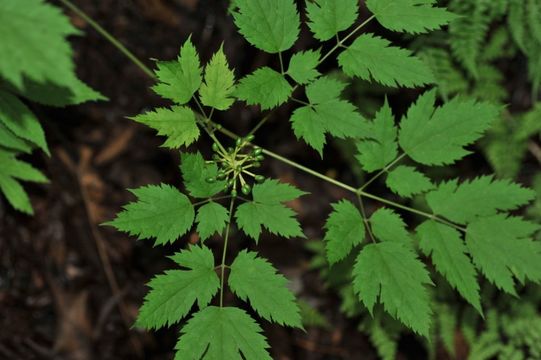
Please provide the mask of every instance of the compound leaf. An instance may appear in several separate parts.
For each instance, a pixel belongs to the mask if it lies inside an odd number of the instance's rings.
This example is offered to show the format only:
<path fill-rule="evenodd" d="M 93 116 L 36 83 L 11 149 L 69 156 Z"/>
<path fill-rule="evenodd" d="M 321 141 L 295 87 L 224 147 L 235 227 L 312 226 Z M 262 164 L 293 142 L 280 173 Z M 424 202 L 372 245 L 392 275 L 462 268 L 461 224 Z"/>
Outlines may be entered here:
<path fill-rule="evenodd" d="M 372 214 L 370 218 L 370 223 L 373 235 L 382 242 L 397 242 L 411 246 L 412 240 L 409 233 L 406 228 L 406 225 L 402 219 L 397 213 L 390 209 L 382 207 Z"/>
<path fill-rule="evenodd" d="M 46 141 L 43 129 L 35 116 L 25 104 L 14 95 L 4 90 L 0 89 L 0 122 L 15 135 L 36 145 L 48 154 L 49 154 L 49 150 Z"/>
<path fill-rule="evenodd" d="M 450 220 L 464 224 L 480 216 L 494 215 L 499 210 L 503 211 L 512 210 L 526 204 L 535 198 L 535 192 L 510 181 L 511 180 L 496 180 L 491 176 L 482 176 L 472 180 L 464 182 L 459 185 L 456 180 L 445 182 L 440 184 L 437 189 L 428 193 L 426 198 L 429 205 L 435 214 L 442 215 Z"/>
<path fill-rule="evenodd" d="M 17 136 L 3 124 L 0 119 L 0 146 L 5 147 L 3 148 L 14 150 L 18 152 L 27 153 L 31 153 L 33 147 L 31 143 Z"/>
<path fill-rule="evenodd" d="M 308 25 L 316 38 L 322 41 L 328 40 L 340 32 L 349 28 L 354 23 L 358 16 L 358 0 L 316 0 L 313 2 L 306 2 L 307 15 L 309 20 Z"/>
<path fill-rule="evenodd" d="M 282 52 L 289 49 L 294 44 L 298 37 L 300 29 L 300 18 L 295 4 L 293 0 L 236 0 L 235 5 L 239 10 L 233 12 L 233 16 L 240 33 L 244 36 L 249 43 L 260 49 L 269 53 L 275 53 Z"/>
<path fill-rule="evenodd" d="M 8 176 L 4 175 L 0 173 L 0 189 L 8 201 L 13 207 L 13 208 L 29 215 L 33 215 L 33 209 L 28 195 L 22 186 L 15 178 Z"/>
<path fill-rule="evenodd" d="M 475 266 L 484 274 L 486 278 L 500 289 L 512 295 L 517 295 L 512 277 L 516 277 L 523 284 L 527 278 L 539 284 L 541 280 L 541 243 L 530 238 L 532 234 L 539 230 L 539 225 L 523 220 L 518 217 L 508 217 L 502 214 L 477 219 L 468 225 L 466 236 L 466 245 L 473 259 Z"/>
<path fill-rule="evenodd" d="M 133 236 L 137 236 L 140 240 L 144 239 L 155 238 L 155 245 L 165 244 L 169 242 L 173 242 L 188 231 L 191 227 L 193 223 L 195 215 L 193 206 L 188 198 L 173 187 L 165 184 L 151 185 L 132 190 L 130 190 L 139 200 L 125 205 L 123 211 L 117 214 L 117 217 L 112 221 L 105 224 L 112 226 L 121 231 L 128 233 Z"/>
<path fill-rule="evenodd" d="M 189 102 L 202 83 L 202 71 L 199 56 L 190 38 L 181 47 L 179 56 L 176 61 L 158 62 L 155 74 L 159 81 L 153 88 L 156 93 L 164 98 L 169 99 L 180 105 L 183 105 Z"/>
<path fill-rule="evenodd" d="M 450 164 L 470 153 L 463 148 L 479 139 L 497 117 L 499 113 L 499 108 L 486 102 L 480 102 L 470 99 L 455 98 L 438 108 L 434 108 L 436 91 L 432 90 L 422 95 L 415 104 L 408 111 L 406 117 L 402 119 L 399 135 L 399 144 L 412 159 L 422 164 L 429 165 L 443 165 Z"/>
<path fill-rule="evenodd" d="M 325 225 L 326 232 L 324 240 L 326 241 L 325 246 L 327 259 L 331 265 L 336 263 L 345 258 L 352 250 L 355 246 L 363 242 L 365 237 L 365 231 L 364 220 L 358 209 L 349 201 L 343 200 L 332 205 L 333 211 L 328 218 Z"/>
<path fill-rule="evenodd" d="M 433 189 L 434 187 L 430 179 L 420 172 L 414 167 L 401 165 L 389 172 L 386 181 L 387 186 L 394 192 L 400 196 L 405 197 L 410 197 Z"/>
<path fill-rule="evenodd" d="M 304 236 L 297 220 L 294 216 L 295 212 L 291 209 L 283 205 L 282 202 L 292 200 L 304 193 L 289 185 L 282 184 L 274 180 L 268 180 L 263 183 L 254 185 L 253 190 L 253 201 L 242 204 L 236 210 L 235 217 L 238 225 L 247 235 L 251 237 L 257 242 L 262 230 L 262 226 L 272 233 L 286 237 L 299 236 Z"/>
<path fill-rule="evenodd" d="M 385 27 L 390 30 L 410 33 L 413 34 L 424 33 L 438 29 L 457 18 L 457 16 L 443 8 L 432 6 L 437 2 L 434 0 L 367 0 L 366 5 L 371 12 L 375 15 L 377 20 Z"/>
<path fill-rule="evenodd" d="M 372 80 L 387 86 L 395 86 L 414 87 L 426 85 L 434 82 L 434 77 L 429 67 L 421 60 L 414 56 L 409 50 L 391 46 L 389 41 L 371 34 L 363 34 L 356 39 L 351 46 L 338 56 L 338 61 L 343 70 L 347 75 L 358 77 L 364 80 Z"/>
<path fill-rule="evenodd" d="M 328 133 L 338 138 L 355 137 L 360 137 L 364 135 L 368 132 L 368 125 L 366 121 L 356 110 L 355 106 L 348 102 L 340 99 L 339 97 L 345 86 L 344 82 L 328 77 L 321 77 L 308 85 L 306 89 L 306 93 L 311 105 L 296 109 L 291 118 L 292 126 L 297 137 L 301 137 L 312 147 L 322 155 L 322 150 L 325 143 L 325 134 Z"/>
<path fill-rule="evenodd" d="M 354 288 L 360 299 L 371 313 L 375 304 L 379 298 L 386 312 L 420 335 L 428 337 L 431 313 L 429 297 L 427 290 L 424 285 L 432 284 L 428 273 L 423 264 L 417 257 L 410 247 L 399 242 L 382 242 L 365 246 L 358 256 L 353 270 Z"/>
<path fill-rule="evenodd" d="M 175 360 L 216 360 L 220 359 L 237 360 L 272 360 L 267 350 L 269 346 L 259 325 L 243 310 L 232 307 L 221 307 L 209 306 L 195 314 L 182 329 L 180 338 L 176 346 L 176 353 Z"/>
<path fill-rule="evenodd" d="M 209 178 L 216 178 L 219 169 L 215 163 L 207 164 L 202 156 L 199 152 L 191 153 L 183 152 L 181 155 L 181 163 L 180 167 L 185 186 L 190 195 L 197 198 L 209 198 L 222 191 L 226 185 L 226 181 L 217 181 L 210 183 L 205 180 Z"/>
<path fill-rule="evenodd" d="M 317 69 L 318 64 L 320 59 L 320 51 L 318 50 L 316 51 L 310 50 L 308 51 L 300 52 L 296 53 L 292 56 L 290 61 L 289 66 L 287 73 L 299 84 L 307 84 L 317 78 L 320 74 Z"/>
<path fill-rule="evenodd" d="M 397 158 L 398 152 L 398 145 L 396 140 L 397 136 L 397 129 L 394 122 L 394 115 L 386 100 L 383 106 L 377 113 L 374 120 L 370 125 L 366 135 L 368 139 L 357 142 L 357 149 L 359 153 L 356 157 L 364 170 L 370 172 L 382 169 Z"/>
<path fill-rule="evenodd" d="M 215 233 L 221 233 L 225 227 L 226 224 L 229 218 L 229 214 L 228 210 L 221 205 L 217 203 L 213 202 L 209 202 L 199 208 L 197 214 L 196 218 L 197 226 L 197 230 L 201 239 L 205 240 L 210 237 Z"/>
<path fill-rule="evenodd" d="M 203 308 L 208 305 L 220 286 L 220 281 L 215 271 L 214 257 L 211 251 L 205 247 L 192 246 L 189 250 L 184 250 L 172 257 L 180 265 L 189 270 L 170 270 L 152 279 L 148 285 L 152 289 L 146 296 L 137 318 L 136 325 L 147 329 L 156 329 L 166 326 L 170 326 L 176 323 L 186 316 L 197 300 L 199 308 Z"/>
<path fill-rule="evenodd" d="M 476 310 L 482 313 L 482 309 L 480 301 L 479 286 L 477 279 L 477 273 L 470 259 L 467 255 L 468 251 L 458 231 L 446 225 L 430 220 L 423 222 L 416 230 L 419 240 L 420 247 L 424 254 L 432 257 L 432 261 L 438 272 L 440 272 L 448 281 Z"/>
<path fill-rule="evenodd" d="M 244 250 L 239 253 L 231 266 L 231 272 L 229 276 L 228 282 L 231 289 L 238 297 L 245 301 L 248 300 L 255 311 L 262 317 L 267 320 L 283 325 L 287 325 L 293 327 L 302 328 L 301 316 L 299 308 L 295 300 L 295 297 L 287 287 L 287 280 L 284 276 L 277 274 L 277 270 L 266 260 L 257 256 L 257 253 Z"/>
<path fill-rule="evenodd" d="M 200 135 L 200 131 L 197 124 L 194 112 L 189 107 L 181 106 L 174 106 L 171 108 L 159 108 L 137 116 L 130 119 L 146 125 L 156 130 L 160 136 L 168 137 L 162 146 L 169 148 L 177 148 L 190 145 L 198 139 Z"/>
<path fill-rule="evenodd" d="M 235 77 L 233 72 L 229 67 L 224 51 L 222 46 L 219 51 L 214 55 L 205 69 L 204 83 L 201 86 L 199 90 L 200 98 L 203 105 L 212 107 L 218 110 L 228 110 L 234 102 L 234 98 L 232 97 L 235 87 Z"/>
<path fill-rule="evenodd" d="M 262 110 L 273 108 L 287 101 L 292 92 L 292 87 L 283 75 L 275 71 L 268 67 L 263 67 L 258 69 L 253 73 L 240 80 L 235 94 L 240 100 L 244 100 L 249 105 L 260 105 Z"/>

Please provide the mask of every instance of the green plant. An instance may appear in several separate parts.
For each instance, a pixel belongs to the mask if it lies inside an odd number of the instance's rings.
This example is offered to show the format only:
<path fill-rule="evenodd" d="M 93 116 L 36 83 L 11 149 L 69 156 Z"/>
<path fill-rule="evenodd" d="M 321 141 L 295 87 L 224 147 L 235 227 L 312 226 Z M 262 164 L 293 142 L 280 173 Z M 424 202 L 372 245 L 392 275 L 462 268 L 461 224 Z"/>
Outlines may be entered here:
<path fill-rule="evenodd" d="M 182 152 L 181 168 L 185 189 L 192 199 L 170 185 L 154 185 L 131 190 L 138 200 L 127 205 L 109 225 L 142 239 L 155 239 L 156 246 L 173 242 L 191 230 L 195 220 L 201 243 L 170 257 L 185 270 L 171 270 L 153 279 L 136 323 L 149 329 L 172 325 L 186 318 L 197 301 L 197 309 L 182 328 L 177 348 L 177 359 L 270 359 L 261 328 L 246 311 L 225 305 L 225 285 L 240 299 L 248 302 L 262 319 L 302 329 L 299 307 L 283 276 L 259 254 L 242 249 L 228 266 L 226 262 L 233 223 L 257 243 L 263 229 L 286 238 L 304 236 L 293 211 L 283 204 L 307 194 L 289 185 L 264 177 L 256 171 L 266 155 L 350 191 L 357 203 L 344 199 L 332 205 L 333 209 L 325 225 L 325 258 L 331 265 L 342 266 L 349 293 L 377 319 L 371 323 L 375 343 L 381 343 L 382 353 L 392 354 L 392 334 L 381 331 L 380 318 L 388 315 L 420 335 L 429 338 L 433 304 L 428 289 L 433 283 L 413 239 L 419 239 L 420 252 L 432 261 L 437 272 L 479 313 L 483 313 L 477 275 L 478 270 L 500 290 L 516 296 L 516 282 L 541 281 L 541 246 L 531 238 L 540 226 L 508 213 L 530 202 L 536 194 L 510 181 L 483 176 L 463 181 L 452 179 L 436 184 L 420 170 L 450 165 L 471 153 L 465 148 L 480 139 L 500 114 L 500 106 L 466 97 L 456 97 L 438 107 L 436 90 L 425 91 L 402 118 L 398 127 L 389 102 L 384 104 L 371 121 L 364 118 L 353 104 L 340 96 L 347 84 L 333 76 L 320 74 L 319 66 L 338 52 L 338 65 L 347 76 L 376 82 L 388 86 L 419 87 L 436 82 L 430 67 L 408 50 L 393 46 L 390 41 L 369 33 L 354 37 L 373 18 L 389 30 L 414 34 L 436 30 L 457 17 L 429 0 L 369 0 L 365 3 L 373 15 L 342 36 L 357 21 L 358 0 L 319 0 L 306 3 L 308 26 L 318 41 L 336 41 L 329 51 L 309 50 L 293 53 L 286 68 L 284 53 L 290 50 L 299 35 L 300 17 L 293 0 L 235 0 L 231 11 L 240 32 L 253 46 L 278 56 L 280 68 L 261 67 L 237 82 L 221 47 L 203 69 L 196 49 L 189 38 L 183 45 L 177 60 L 157 63 L 155 92 L 176 104 L 132 118 L 153 128 L 166 139 L 164 146 L 175 149 L 193 144 L 203 131 L 213 142 L 213 158 L 206 161 L 200 152 Z M 357 189 L 253 144 L 255 133 L 273 113 L 269 111 L 247 136 L 238 137 L 217 123 L 216 112 L 228 110 L 237 99 L 267 111 L 290 101 L 301 105 L 290 116 L 294 133 L 322 156 L 327 136 L 354 140 L 361 168 L 374 175 Z M 415 195 L 425 197 L 429 209 L 418 209 L 367 192 L 368 187 L 385 175 L 387 187 L 405 202 Z M 203 241 L 217 232 L 223 235 L 223 250 L 217 266 L 213 253 Z M 412 236 L 401 216 L 391 208 L 415 214 L 424 219 Z M 384 205 L 369 215 L 364 209 L 366 198 Z M 304 86 L 305 97 L 294 95 Z M 232 144 L 219 139 L 224 134 Z"/>
<path fill-rule="evenodd" d="M 0 2 L 0 52 L 4 55 L 0 56 L 0 189 L 14 208 L 30 215 L 33 211 L 29 198 L 19 181 L 46 182 L 47 178 L 41 172 L 18 158 L 21 154 L 29 154 L 36 148 L 50 155 L 43 128 L 27 103 L 29 101 L 45 105 L 61 107 L 104 98 L 79 80 L 76 75 L 72 58 L 72 49 L 66 39 L 67 36 L 79 34 L 60 10 L 39 0 L 8 0 Z"/>

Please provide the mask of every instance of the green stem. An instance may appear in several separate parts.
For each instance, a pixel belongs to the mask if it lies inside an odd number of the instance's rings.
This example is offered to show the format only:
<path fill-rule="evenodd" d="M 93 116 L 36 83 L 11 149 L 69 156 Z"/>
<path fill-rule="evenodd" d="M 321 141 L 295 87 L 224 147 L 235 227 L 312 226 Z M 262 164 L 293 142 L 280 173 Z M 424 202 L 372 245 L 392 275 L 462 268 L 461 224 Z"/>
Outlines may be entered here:
<path fill-rule="evenodd" d="M 84 20 L 100 34 L 127 57 L 137 66 L 145 73 L 151 78 L 155 79 L 155 76 L 152 70 L 148 67 L 141 61 L 129 50 L 113 36 L 107 31 L 97 23 L 78 7 L 68 0 L 60 0 L 60 2 Z"/>
<path fill-rule="evenodd" d="M 403 153 L 390 163 L 386 166 L 378 173 L 375 175 L 369 180 L 361 187 L 360 186 L 359 190 L 362 191 L 365 189 L 372 183 L 382 175 L 386 173 L 389 169 L 402 160 L 406 155 L 407 154 Z"/>
<path fill-rule="evenodd" d="M 359 25 L 354 29 L 347 35 L 342 39 L 338 41 L 336 45 L 326 54 L 322 57 L 318 63 L 319 66 L 337 50 L 344 45 L 344 43 L 365 26 L 372 20 L 376 17 L 373 15 L 367 19 Z"/>
<path fill-rule="evenodd" d="M 281 74 L 284 75 L 285 75 L 284 64 L 282 54 L 280 51 L 278 54 L 279 58 Z"/>
<path fill-rule="evenodd" d="M 229 237 L 232 220 L 233 214 L 233 208 L 235 199 L 234 196 L 231 200 L 229 208 L 229 219 L 224 237 L 224 243 L 221 262 L 221 275 L 220 298 L 220 307 L 223 307 L 224 285 L 225 285 L 225 269 L 226 265 L 225 264 Z"/>
<path fill-rule="evenodd" d="M 373 243 L 376 243 L 375 238 L 372 232 L 371 225 L 369 222 L 365 211 L 364 204 L 361 197 L 359 193 L 356 194 L 356 195 L 359 206 L 363 220 L 364 223 L 370 237 Z"/>

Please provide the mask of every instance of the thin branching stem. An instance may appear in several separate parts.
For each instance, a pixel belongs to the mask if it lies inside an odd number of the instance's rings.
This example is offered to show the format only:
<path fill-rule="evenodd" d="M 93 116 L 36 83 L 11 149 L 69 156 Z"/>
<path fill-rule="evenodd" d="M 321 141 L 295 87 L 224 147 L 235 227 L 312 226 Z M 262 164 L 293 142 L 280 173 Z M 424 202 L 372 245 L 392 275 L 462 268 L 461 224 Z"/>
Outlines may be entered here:
<path fill-rule="evenodd" d="M 230 233 L 231 226 L 233 215 L 233 210 L 235 199 L 235 197 L 232 197 L 230 202 L 229 209 L 229 218 L 224 237 L 224 242 L 222 254 L 221 265 L 221 273 L 220 280 L 221 284 L 220 289 L 220 299 L 219 301 L 220 307 L 223 307 L 224 288 L 225 282 L 225 272 L 226 264 L 225 264 L 227 253 L 228 244 Z"/>
<path fill-rule="evenodd" d="M 356 196 L 364 223 L 370 238 L 373 243 L 376 243 L 375 238 L 372 232 L 371 225 L 367 217 L 363 201 L 360 195 L 357 192 Z"/>
<path fill-rule="evenodd" d="M 361 191 L 365 190 L 368 186 L 376 180 L 382 175 L 384 174 L 395 165 L 401 161 L 406 155 L 407 154 L 403 153 L 400 155 L 394 160 L 386 166 L 378 173 L 376 174 L 358 189 Z"/>

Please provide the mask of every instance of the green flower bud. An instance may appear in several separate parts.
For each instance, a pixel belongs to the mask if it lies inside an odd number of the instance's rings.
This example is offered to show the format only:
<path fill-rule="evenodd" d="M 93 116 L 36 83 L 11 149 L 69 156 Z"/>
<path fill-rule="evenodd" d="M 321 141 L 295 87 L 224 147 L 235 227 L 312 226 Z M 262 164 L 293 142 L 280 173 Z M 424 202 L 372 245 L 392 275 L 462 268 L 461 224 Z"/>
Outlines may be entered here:
<path fill-rule="evenodd" d="M 210 177 L 206 179 L 207 183 L 214 183 L 216 180 L 216 178 L 212 177 Z"/>
<path fill-rule="evenodd" d="M 258 183 L 260 183 L 264 182 L 265 178 L 264 176 L 260 175 L 256 175 L 255 177 L 255 181 Z"/>
<path fill-rule="evenodd" d="M 251 190 L 251 188 L 248 184 L 244 184 L 246 185 L 243 185 L 241 191 L 242 189 L 242 193 L 246 195 L 250 194 Z"/>

